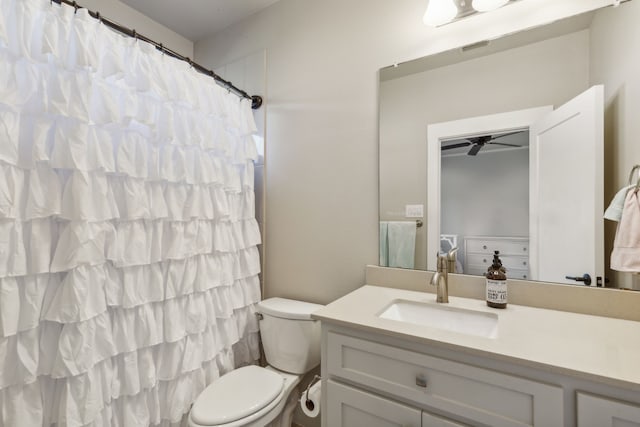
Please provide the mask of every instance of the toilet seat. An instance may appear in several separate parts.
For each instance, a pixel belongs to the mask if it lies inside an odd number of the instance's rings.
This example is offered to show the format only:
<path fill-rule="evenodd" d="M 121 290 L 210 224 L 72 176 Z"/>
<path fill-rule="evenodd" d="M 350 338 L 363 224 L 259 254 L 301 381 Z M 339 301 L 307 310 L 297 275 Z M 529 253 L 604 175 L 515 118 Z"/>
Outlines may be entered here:
<path fill-rule="evenodd" d="M 204 390 L 196 400 L 191 411 L 190 418 L 200 426 L 215 426 L 230 423 L 249 416 L 261 410 L 274 401 L 281 393 L 284 387 L 285 379 L 274 371 L 257 366 L 251 365 L 234 370 L 215 381 Z"/>

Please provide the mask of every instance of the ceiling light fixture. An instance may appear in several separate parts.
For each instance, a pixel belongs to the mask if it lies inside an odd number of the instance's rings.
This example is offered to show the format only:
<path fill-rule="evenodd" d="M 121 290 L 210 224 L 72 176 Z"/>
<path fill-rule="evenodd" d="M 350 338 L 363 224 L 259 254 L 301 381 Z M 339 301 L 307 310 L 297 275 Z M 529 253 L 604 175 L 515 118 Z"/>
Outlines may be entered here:
<path fill-rule="evenodd" d="M 424 16 L 423 21 L 426 25 L 437 27 L 478 13 L 488 12 L 499 8 L 508 4 L 516 2 L 518 0 L 428 0 L 427 9 Z"/>
<path fill-rule="evenodd" d="M 422 21 L 427 25 L 432 26 L 439 26 L 450 22 L 458 15 L 458 8 L 454 1 L 455 0 L 429 0 L 428 6 Z"/>
<path fill-rule="evenodd" d="M 508 0 L 472 0 L 472 6 L 476 11 L 481 12 L 486 12 L 494 10 L 500 8 L 510 1 Z"/>

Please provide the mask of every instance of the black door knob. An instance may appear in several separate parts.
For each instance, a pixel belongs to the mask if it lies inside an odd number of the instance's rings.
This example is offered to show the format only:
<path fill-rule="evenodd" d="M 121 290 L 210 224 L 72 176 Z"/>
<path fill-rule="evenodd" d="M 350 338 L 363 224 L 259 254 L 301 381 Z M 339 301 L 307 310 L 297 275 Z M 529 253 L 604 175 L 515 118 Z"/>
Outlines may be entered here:
<path fill-rule="evenodd" d="M 592 282 L 591 276 L 589 274 L 585 273 L 582 277 L 576 276 L 566 276 L 565 275 L 566 279 L 573 280 L 579 282 L 584 282 L 585 286 L 590 286 Z"/>

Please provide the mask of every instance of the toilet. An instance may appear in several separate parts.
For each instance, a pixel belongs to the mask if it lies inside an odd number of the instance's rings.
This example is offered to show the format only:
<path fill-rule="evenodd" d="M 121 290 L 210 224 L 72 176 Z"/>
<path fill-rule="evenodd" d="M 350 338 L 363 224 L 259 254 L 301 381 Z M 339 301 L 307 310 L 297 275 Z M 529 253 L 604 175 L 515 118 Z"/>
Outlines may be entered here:
<path fill-rule="evenodd" d="M 322 307 L 321 305 L 281 298 L 271 298 L 258 302 L 256 311 L 259 317 L 260 334 L 268 367 L 263 367 L 252 365 L 243 367 L 230 372 L 210 384 L 197 398 L 189 414 L 188 427 L 239 427 L 290 426 L 292 413 L 299 395 L 296 387 L 304 375 L 320 364 L 320 322 L 311 319 L 311 313 Z"/>

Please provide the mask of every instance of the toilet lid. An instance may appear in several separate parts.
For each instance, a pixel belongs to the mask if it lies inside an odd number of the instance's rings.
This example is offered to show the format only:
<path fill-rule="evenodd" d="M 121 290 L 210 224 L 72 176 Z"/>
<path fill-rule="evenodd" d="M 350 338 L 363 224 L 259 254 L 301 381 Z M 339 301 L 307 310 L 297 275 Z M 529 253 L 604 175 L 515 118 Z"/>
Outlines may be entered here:
<path fill-rule="evenodd" d="M 251 365 L 234 370 L 215 381 L 204 390 L 197 398 L 191 411 L 191 419 L 199 425 L 213 426 L 232 422 L 248 416 L 262 409 L 274 400 L 282 391 L 284 383 L 284 378 L 273 371 L 257 366 Z"/>

